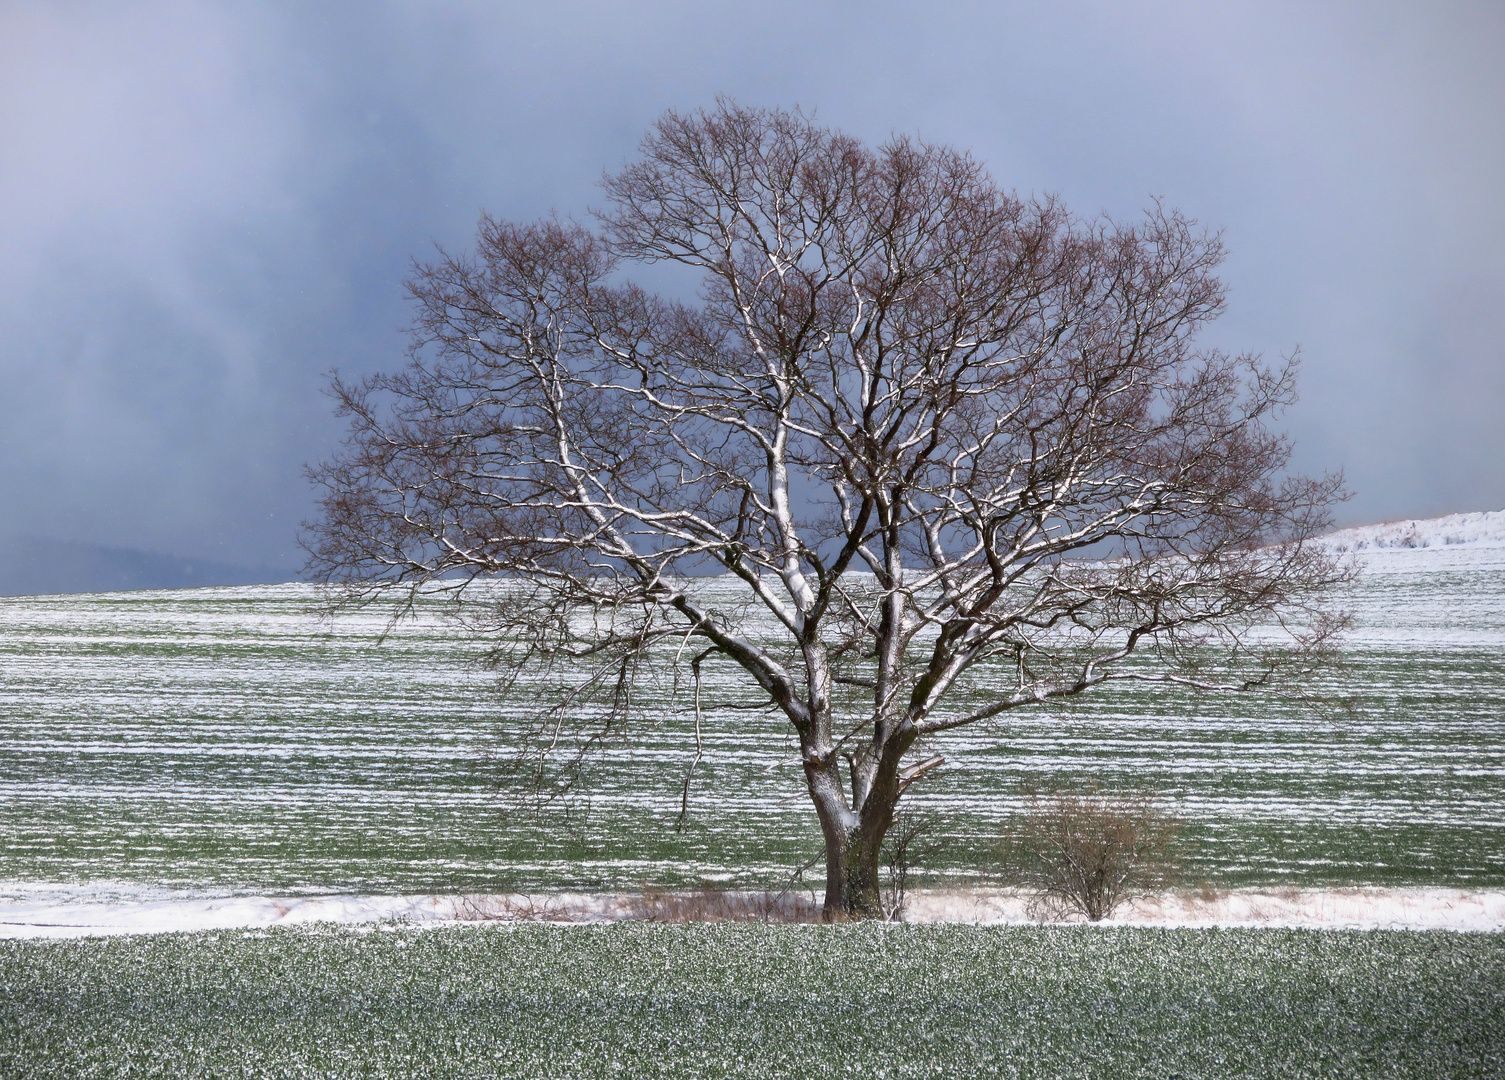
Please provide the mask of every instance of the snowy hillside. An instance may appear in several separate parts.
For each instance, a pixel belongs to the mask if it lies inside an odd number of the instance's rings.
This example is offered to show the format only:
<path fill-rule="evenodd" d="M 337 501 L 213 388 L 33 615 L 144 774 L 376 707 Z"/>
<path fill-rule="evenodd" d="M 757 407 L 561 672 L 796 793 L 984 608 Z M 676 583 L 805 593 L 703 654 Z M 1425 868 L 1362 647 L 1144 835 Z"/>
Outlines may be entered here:
<path fill-rule="evenodd" d="M 1451 515 L 1432 519 L 1399 521 L 1358 527 L 1335 532 L 1322 539 L 1335 552 L 1359 552 L 1404 549 L 1431 549 L 1449 547 L 1505 547 L 1505 510 Z"/>

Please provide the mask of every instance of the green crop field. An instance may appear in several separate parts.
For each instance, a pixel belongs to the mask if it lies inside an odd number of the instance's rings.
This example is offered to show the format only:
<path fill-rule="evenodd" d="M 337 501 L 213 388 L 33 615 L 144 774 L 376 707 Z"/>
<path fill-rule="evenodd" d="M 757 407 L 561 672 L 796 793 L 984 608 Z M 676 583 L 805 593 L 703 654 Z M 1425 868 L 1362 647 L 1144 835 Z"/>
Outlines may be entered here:
<path fill-rule="evenodd" d="M 0 1075 L 24 1077 L 300 1077 L 481 1078 L 952 1077 L 1287 1078 L 1497 1077 L 1505 1073 L 1505 936 L 1494 934 L 1003 927 L 660 925 L 553 927 L 522 924 L 421 930 L 304 928 L 59 941 L 0 942 Z"/>
<path fill-rule="evenodd" d="M 707 684 L 707 755 L 691 785 L 689 828 L 674 830 L 690 747 L 688 694 L 643 687 L 644 716 L 631 740 L 605 748 L 585 797 L 538 815 L 520 807 L 501 783 L 499 732 L 550 692 L 541 684 L 499 701 L 486 674 L 462 662 L 476 650 L 453 626 L 426 613 L 378 645 L 380 611 L 321 621 L 312 588 L 298 585 L 0 600 L 0 888 L 13 894 L 108 895 L 455 891 L 779 883 L 820 846 L 784 725 L 767 715 L 713 708 L 749 698 L 744 683 Z M 932 880 L 986 881 L 999 820 L 1017 808 L 1026 784 L 1069 785 L 1087 780 L 1156 790 L 1187 822 L 1189 876 L 1222 883 L 1502 885 L 1505 870 L 1505 548 L 1376 553 L 1349 600 L 1359 619 L 1345 670 L 1318 690 L 1358 696 L 1360 710 L 1347 716 L 1252 696 L 1201 698 L 1149 689 L 1101 693 L 1064 706 L 1016 711 L 988 728 L 963 729 L 933 744 L 949 763 L 915 789 L 914 805 L 935 817 L 947 841 L 926 863 Z"/>

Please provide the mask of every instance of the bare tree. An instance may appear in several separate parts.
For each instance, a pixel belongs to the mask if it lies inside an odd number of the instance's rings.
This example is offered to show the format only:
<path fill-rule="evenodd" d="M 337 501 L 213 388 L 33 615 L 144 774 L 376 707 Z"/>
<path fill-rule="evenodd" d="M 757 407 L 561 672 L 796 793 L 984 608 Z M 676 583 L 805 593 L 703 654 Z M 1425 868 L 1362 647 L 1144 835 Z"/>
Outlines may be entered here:
<path fill-rule="evenodd" d="M 592 227 L 554 218 L 524 225 L 482 218 L 475 253 L 417 265 L 409 286 L 417 310 L 408 367 L 332 388 L 352 428 L 345 450 L 310 473 L 324 489 L 323 516 L 306 537 L 314 573 L 360 597 L 395 588 L 465 588 L 479 578 L 504 577 L 485 622 L 509 668 L 568 660 L 581 679 L 539 728 L 541 762 L 570 725 L 594 724 L 580 745 L 619 731 L 644 664 L 663 654 L 694 666 L 729 664 L 749 678 L 748 707 L 767 707 L 791 726 L 825 842 L 827 916 L 879 917 L 879 851 L 903 790 L 940 759 L 905 766 L 917 740 L 1123 679 L 1242 691 L 1272 686 L 1319 660 L 1339 625 L 1322 598 L 1344 572 L 1312 544 L 1342 483 L 1285 476 L 1289 446 L 1268 422 L 1293 396 L 1295 366 L 1196 347 L 1195 334 L 1223 308 L 1219 240 L 1158 206 L 1134 224 L 1073 217 L 1053 199 L 1023 200 L 1002 190 L 968 154 L 902 137 L 873 149 L 798 112 L 753 110 L 724 101 L 711 111 L 663 116 L 628 166 L 603 180 L 607 203 Z M 655 295 L 625 276 L 632 264 L 672 263 L 699 272 L 694 300 Z M 697 583 L 714 570 L 741 589 L 743 606 L 712 603 Z"/>

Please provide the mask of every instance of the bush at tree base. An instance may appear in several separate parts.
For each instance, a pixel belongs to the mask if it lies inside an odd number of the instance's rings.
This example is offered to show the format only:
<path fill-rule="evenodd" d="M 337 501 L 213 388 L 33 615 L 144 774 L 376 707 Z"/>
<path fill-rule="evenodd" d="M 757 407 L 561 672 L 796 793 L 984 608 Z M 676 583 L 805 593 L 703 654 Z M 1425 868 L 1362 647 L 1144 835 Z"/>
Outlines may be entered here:
<path fill-rule="evenodd" d="M 1083 793 L 1057 793 L 1044 797 L 1031 792 L 1028 807 L 1007 829 L 1000 848 L 1009 882 L 1034 892 L 1036 911 L 1043 916 L 1079 913 L 1095 922 L 1109 916 L 1123 901 L 1167 887 L 1173 883 L 1176 863 L 1174 847 L 1182 822 L 1166 813 L 1150 795 L 1140 792 L 1104 793 L 1094 785 Z"/>

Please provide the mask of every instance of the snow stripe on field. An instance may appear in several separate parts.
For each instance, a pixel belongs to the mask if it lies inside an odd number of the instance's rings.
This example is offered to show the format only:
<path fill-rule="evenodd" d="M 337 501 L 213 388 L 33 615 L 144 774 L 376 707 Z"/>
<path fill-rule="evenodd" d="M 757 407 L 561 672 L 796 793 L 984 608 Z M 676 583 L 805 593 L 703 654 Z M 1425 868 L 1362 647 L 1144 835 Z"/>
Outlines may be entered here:
<path fill-rule="evenodd" d="M 125 904 L 59 904 L 15 902 L 0 904 L 0 938 L 52 938 L 258 928 L 319 922 L 349 924 L 394 921 L 416 924 L 526 920 L 584 924 L 619 919 L 629 910 L 637 894 L 562 893 L 547 895 L 400 896 L 246 897 L 162 901 Z M 1473 892 L 1454 889 L 1418 888 L 1410 889 L 1299 889 L 1169 893 L 1132 901 L 1100 925 L 1184 928 L 1244 927 L 1342 929 L 1390 929 L 1495 932 L 1505 931 L 1505 892 Z M 1001 890 L 925 890 L 910 896 L 907 922 L 1021 925 L 1038 923 L 1027 895 Z"/>

